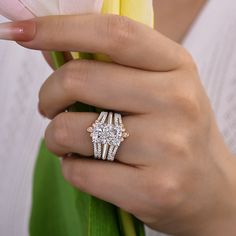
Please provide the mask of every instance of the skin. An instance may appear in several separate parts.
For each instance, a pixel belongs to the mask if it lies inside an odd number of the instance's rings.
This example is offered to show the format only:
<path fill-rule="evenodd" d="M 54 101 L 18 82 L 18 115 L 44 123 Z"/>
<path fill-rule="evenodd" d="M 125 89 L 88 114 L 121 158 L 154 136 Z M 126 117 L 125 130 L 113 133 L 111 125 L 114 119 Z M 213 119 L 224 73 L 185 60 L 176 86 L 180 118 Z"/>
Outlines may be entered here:
<path fill-rule="evenodd" d="M 181 42 L 185 36 L 192 24 L 195 20 L 199 13 L 205 5 L 207 1 L 205 0 L 153 0 L 154 9 L 155 17 L 155 28 L 160 32 L 173 40 L 177 42 Z"/>
<path fill-rule="evenodd" d="M 44 50 L 100 52 L 109 55 L 113 62 L 109 63 L 82 60 L 69 62 L 55 72 L 46 80 L 39 93 L 39 107 L 42 114 L 52 120 L 46 130 L 45 137 L 48 149 L 59 156 L 63 156 L 62 171 L 66 180 L 77 188 L 120 207 L 133 214 L 155 230 L 178 236 L 210 236 L 235 235 L 236 209 L 236 187 L 235 160 L 225 143 L 219 131 L 207 96 L 201 84 L 195 63 L 187 51 L 178 44 L 158 32 L 138 23 L 123 17 L 107 15 L 84 15 L 80 16 L 43 17 L 30 21 L 36 33 L 20 42 L 23 47 Z M 122 112 L 124 124 L 130 135 L 121 145 L 114 163 L 94 160 L 91 139 L 85 130 L 98 118 L 96 113 L 69 113 L 61 112 L 76 101 L 80 101 L 95 106 Z M 77 153 L 69 158 L 67 153 Z M 143 59 L 146 54 L 149 60 Z M 17 41 L 17 34 L 13 38 Z"/>

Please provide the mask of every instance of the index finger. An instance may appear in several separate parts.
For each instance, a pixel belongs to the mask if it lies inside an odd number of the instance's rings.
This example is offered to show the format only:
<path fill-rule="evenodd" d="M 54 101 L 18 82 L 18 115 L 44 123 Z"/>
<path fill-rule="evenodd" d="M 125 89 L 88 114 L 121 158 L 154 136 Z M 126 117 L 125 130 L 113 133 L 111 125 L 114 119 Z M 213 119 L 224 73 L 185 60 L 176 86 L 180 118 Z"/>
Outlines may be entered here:
<path fill-rule="evenodd" d="M 95 53 L 102 53 L 108 55 L 114 62 L 128 66 L 155 71 L 167 71 L 177 69 L 183 62 L 185 51 L 181 46 L 154 30 L 140 23 L 134 21 L 125 17 L 114 15 L 108 15 L 90 14 L 92 15 L 60 16 L 51 16 L 34 19 L 36 26 L 36 32 L 32 40 L 28 42 L 21 43 L 21 45 L 30 48 L 44 50 L 71 51 L 75 51 Z"/>

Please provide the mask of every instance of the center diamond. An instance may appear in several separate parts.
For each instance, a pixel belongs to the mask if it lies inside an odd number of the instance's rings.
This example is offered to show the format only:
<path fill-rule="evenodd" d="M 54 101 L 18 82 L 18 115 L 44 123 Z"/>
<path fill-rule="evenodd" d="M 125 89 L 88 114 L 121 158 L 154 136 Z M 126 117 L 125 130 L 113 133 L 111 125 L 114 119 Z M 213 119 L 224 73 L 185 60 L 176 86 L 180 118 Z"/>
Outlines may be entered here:
<path fill-rule="evenodd" d="M 98 143 L 107 144 L 115 146 L 119 146 L 122 140 L 122 135 L 123 135 L 122 131 L 122 127 L 117 125 L 100 123 L 96 123 L 93 128 L 92 136 L 92 140 L 94 143 Z"/>

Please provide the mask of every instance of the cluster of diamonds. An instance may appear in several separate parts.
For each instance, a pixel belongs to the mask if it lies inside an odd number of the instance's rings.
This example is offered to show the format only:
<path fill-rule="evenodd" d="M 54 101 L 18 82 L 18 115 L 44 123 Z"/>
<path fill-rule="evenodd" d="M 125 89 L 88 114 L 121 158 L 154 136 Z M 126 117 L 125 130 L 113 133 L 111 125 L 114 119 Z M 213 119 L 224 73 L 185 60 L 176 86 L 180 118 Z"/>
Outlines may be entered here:
<path fill-rule="evenodd" d="M 90 136 L 92 137 L 92 141 L 94 146 L 94 157 L 100 159 L 114 161 L 115 156 L 119 146 L 129 135 L 125 130 L 124 125 L 123 126 L 121 115 L 117 113 L 113 114 L 112 112 L 102 112 L 98 118 L 92 126 L 87 129 L 87 131 L 91 133 Z M 114 124 L 113 121 L 113 117 L 114 119 Z"/>

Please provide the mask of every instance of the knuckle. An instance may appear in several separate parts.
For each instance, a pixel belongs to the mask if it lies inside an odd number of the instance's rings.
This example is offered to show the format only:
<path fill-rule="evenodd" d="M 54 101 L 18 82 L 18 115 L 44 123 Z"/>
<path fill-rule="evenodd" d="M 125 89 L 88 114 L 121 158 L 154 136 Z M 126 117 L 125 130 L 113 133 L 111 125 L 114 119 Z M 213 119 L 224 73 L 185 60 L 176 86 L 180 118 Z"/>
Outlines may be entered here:
<path fill-rule="evenodd" d="M 192 56 L 185 48 L 181 47 L 181 53 L 179 53 L 180 59 L 179 57 L 179 61 L 183 62 L 182 63 L 182 66 L 187 69 L 190 70 L 197 71 L 197 67 L 195 62 Z"/>
<path fill-rule="evenodd" d="M 199 114 L 200 116 L 200 108 L 198 103 L 196 99 L 194 98 L 182 95 L 174 97 L 176 104 L 184 113 L 192 118 L 194 118 L 198 117 Z"/>
<path fill-rule="evenodd" d="M 180 205 L 183 200 L 183 192 L 182 181 L 180 181 L 180 179 L 176 174 L 170 173 L 169 175 L 164 173 L 161 177 L 159 174 L 157 179 L 153 182 L 152 186 L 149 186 L 149 194 L 151 198 L 155 199 L 155 203 L 156 203 L 158 208 L 164 212 L 168 211 L 166 210 L 171 210 L 176 207 Z"/>
<path fill-rule="evenodd" d="M 200 96 L 198 96 L 198 92 L 196 86 L 190 82 L 184 82 L 180 85 L 177 85 L 176 88 L 175 92 L 173 92 L 171 96 L 170 101 L 173 107 L 182 113 L 184 116 L 189 118 L 190 120 L 195 121 L 200 118 L 201 114 L 201 111 Z"/>
<path fill-rule="evenodd" d="M 196 72 L 198 71 L 197 65 L 196 64 L 194 60 L 195 59 L 193 59 L 191 54 L 187 52 L 185 55 L 183 60 L 184 60 L 185 67 L 191 71 Z"/>
<path fill-rule="evenodd" d="M 177 181 L 176 178 L 171 177 L 167 177 L 169 178 L 165 178 L 159 185 L 159 188 L 158 199 L 157 199 L 159 203 L 161 208 L 168 209 L 172 209 L 179 205 L 180 201 L 181 203 L 182 195 L 181 186 L 180 182 Z"/>
<path fill-rule="evenodd" d="M 62 113 L 57 116 L 56 116 L 52 122 L 51 127 L 51 133 L 50 137 L 52 138 L 53 142 L 56 146 L 64 147 L 68 147 L 68 145 L 70 137 L 70 133 L 68 124 L 67 119 L 65 113 Z"/>
<path fill-rule="evenodd" d="M 43 114 L 44 116 L 47 115 L 45 111 L 46 103 L 45 105 L 44 93 L 45 81 L 44 83 L 41 87 L 38 94 L 39 103 L 38 104 L 38 108 L 42 116 Z"/>
<path fill-rule="evenodd" d="M 170 133 L 166 139 L 164 140 L 162 145 L 164 150 L 170 154 L 172 156 L 176 158 L 176 157 L 187 158 L 191 155 L 191 152 L 190 147 L 191 149 L 190 143 L 188 139 L 187 135 L 174 133 Z"/>
<path fill-rule="evenodd" d="M 62 87 L 65 92 L 69 94 L 68 95 L 76 96 L 78 89 L 81 93 L 87 82 L 90 65 L 92 62 L 84 60 L 82 61 L 72 61 L 66 64 L 63 69 L 62 82 Z"/>
<path fill-rule="evenodd" d="M 122 48 L 126 48 L 129 43 L 130 45 L 130 42 L 132 38 L 132 21 L 126 17 L 125 16 L 121 16 L 109 15 L 106 18 L 106 25 L 105 34 L 109 40 L 109 44 L 108 46 L 111 51 L 115 50 L 116 51 L 121 49 Z"/>
<path fill-rule="evenodd" d="M 73 185 L 77 187 L 82 191 L 86 191 L 87 181 L 82 169 L 77 165 L 72 165 L 66 175 L 64 175 L 66 180 L 72 184 Z"/>
<path fill-rule="evenodd" d="M 41 87 L 38 93 L 39 102 L 40 104 L 43 100 L 44 96 L 44 90 L 45 84 L 47 80 L 46 80 Z"/>
<path fill-rule="evenodd" d="M 75 63 L 76 65 L 75 61 L 71 61 L 65 65 L 60 69 L 61 71 L 61 85 L 62 89 L 68 93 L 70 93 L 72 92 L 76 82 L 77 76 L 75 72 L 76 67 Z"/>

